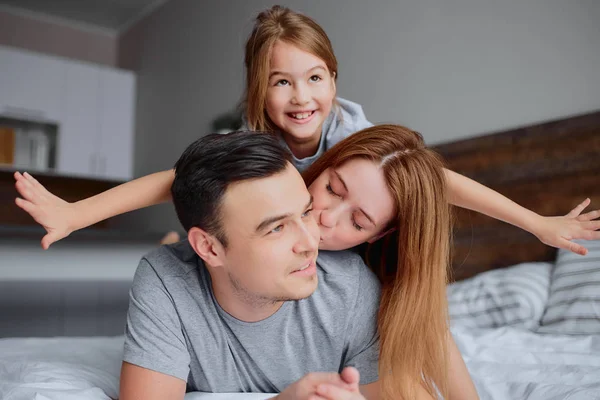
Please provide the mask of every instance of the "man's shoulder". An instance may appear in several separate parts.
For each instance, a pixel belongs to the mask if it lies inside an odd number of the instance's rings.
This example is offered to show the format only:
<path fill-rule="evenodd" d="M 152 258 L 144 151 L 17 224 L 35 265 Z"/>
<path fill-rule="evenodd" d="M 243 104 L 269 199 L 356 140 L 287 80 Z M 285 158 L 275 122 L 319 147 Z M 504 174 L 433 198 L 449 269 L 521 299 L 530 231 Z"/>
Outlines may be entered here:
<path fill-rule="evenodd" d="M 176 243 L 168 245 L 163 245 L 151 251 L 142 257 L 145 262 L 140 265 L 150 266 L 160 278 L 173 278 L 187 275 L 197 271 L 198 257 L 187 239 Z"/>
<path fill-rule="evenodd" d="M 335 251 L 326 251 L 320 250 L 317 263 L 323 274 L 336 280 L 345 277 L 350 278 L 349 281 L 351 284 L 362 285 L 366 284 L 370 287 L 379 286 L 379 280 L 371 270 L 365 263 L 361 256 L 356 252 L 351 250 Z"/>

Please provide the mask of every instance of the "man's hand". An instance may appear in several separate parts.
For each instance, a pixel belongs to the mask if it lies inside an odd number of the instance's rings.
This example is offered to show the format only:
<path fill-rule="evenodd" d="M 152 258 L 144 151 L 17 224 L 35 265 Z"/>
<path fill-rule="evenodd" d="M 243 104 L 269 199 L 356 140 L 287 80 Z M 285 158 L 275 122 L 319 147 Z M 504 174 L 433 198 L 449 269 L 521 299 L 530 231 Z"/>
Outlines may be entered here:
<path fill-rule="evenodd" d="M 347 399 L 351 400 L 358 399 L 363 400 L 358 388 L 359 374 L 355 368 L 348 367 L 343 370 L 341 374 L 335 373 L 309 373 L 293 384 L 289 386 L 274 399 L 279 400 L 322 400 L 326 399 L 333 400 L 340 400 Z M 318 393 L 319 389 L 325 392 L 323 396 Z M 348 396 L 359 396 L 357 397 L 346 397 Z M 332 388 L 335 389 L 332 393 Z"/>

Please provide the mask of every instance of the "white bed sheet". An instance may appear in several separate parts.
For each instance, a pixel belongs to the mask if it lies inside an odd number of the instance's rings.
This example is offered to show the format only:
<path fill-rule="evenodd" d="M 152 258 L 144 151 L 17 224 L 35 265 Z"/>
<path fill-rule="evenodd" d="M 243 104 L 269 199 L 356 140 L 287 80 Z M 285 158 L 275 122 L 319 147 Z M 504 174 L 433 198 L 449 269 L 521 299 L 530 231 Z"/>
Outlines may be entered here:
<path fill-rule="evenodd" d="M 483 400 L 516 400 L 520 399 L 537 400 L 589 400 L 600 399 L 600 336 L 564 336 L 535 334 L 528 331 L 508 327 L 490 330 L 475 330 L 457 326 L 452 328 L 455 338 Z M 7 400 L 104 400 L 118 397 L 118 378 L 122 353 L 123 337 L 97 337 L 93 338 L 60 338 L 0 339 L 0 398 Z M 260 400 L 273 397 L 267 394 L 221 394 L 187 393 L 185 400 L 223 400 L 227 399 Z"/>
<path fill-rule="evenodd" d="M 495 329 L 475 330 L 462 327 L 453 327 L 452 332 L 476 385 L 482 400 L 512 400 L 516 399 L 539 400 L 593 400 L 600 399 L 600 335 L 588 336 L 544 335 L 517 328 L 505 327 Z"/>

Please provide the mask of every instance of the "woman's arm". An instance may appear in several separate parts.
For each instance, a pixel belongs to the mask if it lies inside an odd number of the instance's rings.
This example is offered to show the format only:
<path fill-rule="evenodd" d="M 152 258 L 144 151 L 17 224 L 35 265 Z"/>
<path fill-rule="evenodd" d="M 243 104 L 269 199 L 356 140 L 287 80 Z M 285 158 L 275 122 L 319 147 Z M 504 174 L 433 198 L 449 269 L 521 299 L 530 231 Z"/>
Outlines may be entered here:
<path fill-rule="evenodd" d="M 106 219 L 123 213 L 165 202 L 171 200 L 170 188 L 174 179 L 174 170 L 167 170 L 142 177 L 125 183 L 89 198 L 73 203 L 69 203 L 56 196 L 45 189 L 37 180 L 27 173 L 21 174 L 17 171 L 14 175 L 16 181 L 15 186 L 22 198 L 16 198 L 16 204 L 31 215 L 34 219 L 46 229 L 47 233 L 42 240 L 42 246 L 45 250 L 53 243 L 67 236 L 72 232 Z"/>
<path fill-rule="evenodd" d="M 547 217 L 541 216 L 517 204 L 499 193 L 464 176 L 449 170 L 445 170 L 449 192 L 449 197 L 451 204 L 479 212 L 499 220 L 512 224 L 533 234 L 541 241 L 546 244 L 554 247 L 567 249 L 578 254 L 585 255 L 588 251 L 582 246 L 570 241 L 574 239 L 580 239 L 593 240 L 600 239 L 600 232 L 596 232 L 600 227 L 600 221 L 594 220 L 600 216 L 600 209 L 583 214 L 580 213 L 591 203 L 588 198 L 566 215 L 558 217 Z"/>
<path fill-rule="evenodd" d="M 451 333 L 448 331 L 448 340 L 447 344 L 449 369 L 448 374 L 448 388 L 449 400 L 480 400 L 474 384 L 458 348 Z"/>

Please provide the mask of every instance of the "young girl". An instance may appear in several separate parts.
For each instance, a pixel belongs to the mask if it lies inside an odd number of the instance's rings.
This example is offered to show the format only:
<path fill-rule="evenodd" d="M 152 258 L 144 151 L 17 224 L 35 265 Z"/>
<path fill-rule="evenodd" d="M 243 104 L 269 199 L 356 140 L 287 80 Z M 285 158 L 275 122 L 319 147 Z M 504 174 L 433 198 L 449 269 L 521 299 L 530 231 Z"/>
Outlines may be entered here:
<path fill-rule="evenodd" d="M 253 31 L 246 45 L 245 61 L 247 72 L 245 104 L 245 120 L 249 130 L 278 131 L 282 142 L 293 153 L 295 166 L 302 171 L 340 140 L 361 129 L 372 126 L 358 104 L 336 97 L 337 62 L 330 41 L 321 27 L 308 17 L 277 5 L 258 15 Z M 170 170 L 146 176 L 124 184 L 93 197 L 71 204 L 67 203 L 47 192 L 28 175 L 15 174 L 16 188 L 23 197 L 16 200 L 17 205 L 32 215 L 35 220 L 46 228 L 48 233 L 42 240 L 42 246 L 45 250 L 54 242 L 67 236 L 72 232 L 113 216 L 170 200 L 170 189 L 174 172 Z M 527 230 L 549 245 L 570 250 L 579 254 L 586 254 L 586 248 L 569 240 L 598 238 L 590 221 L 600 215 L 599 211 L 578 215 L 590 203 L 587 199 L 564 217 L 543 217 L 520 206 L 494 191 L 452 171 L 446 170 L 450 204 L 477 211 Z"/>

